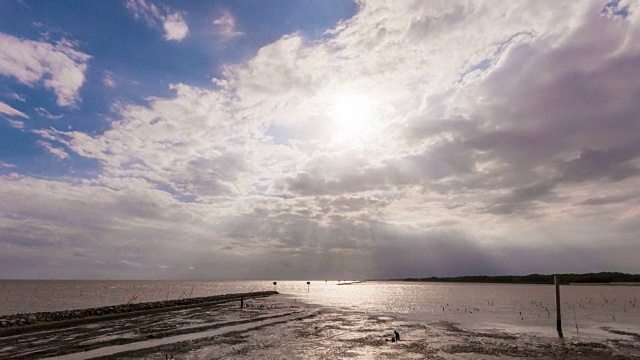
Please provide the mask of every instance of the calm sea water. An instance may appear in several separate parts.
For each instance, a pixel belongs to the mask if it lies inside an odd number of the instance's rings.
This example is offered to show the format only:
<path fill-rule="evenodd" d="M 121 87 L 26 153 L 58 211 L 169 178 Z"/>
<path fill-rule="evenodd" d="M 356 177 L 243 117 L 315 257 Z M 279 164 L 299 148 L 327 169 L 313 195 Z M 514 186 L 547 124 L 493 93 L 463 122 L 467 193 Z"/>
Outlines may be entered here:
<path fill-rule="evenodd" d="M 394 314 L 416 320 L 427 321 L 446 320 L 481 326 L 497 325 L 532 327 L 555 329 L 554 287 L 550 285 L 463 284 L 387 282 L 371 282 L 338 286 L 337 282 L 313 281 L 308 287 L 305 281 L 278 281 L 276 289 L 296 301 L 350 310 Z M 273 290 L 272 281 L 0 281 L 0 315 L 5 314 L 85 308 L 126 303 L 134 298 L 133 302 L 143 302 L 241 292 Z M 574 331 L 576 322 L 581 330 L 605 326 L 640 329 L 640 286 L 561 286 L 564 329 L 569 332 Z"/>

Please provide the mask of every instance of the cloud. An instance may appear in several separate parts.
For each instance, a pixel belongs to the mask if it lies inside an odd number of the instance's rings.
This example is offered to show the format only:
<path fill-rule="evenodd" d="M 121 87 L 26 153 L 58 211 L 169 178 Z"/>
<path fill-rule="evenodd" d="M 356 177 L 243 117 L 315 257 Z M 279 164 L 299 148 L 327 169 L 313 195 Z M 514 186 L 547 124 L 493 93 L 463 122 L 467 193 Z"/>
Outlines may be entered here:
<path fill-rule="evenodd" d="M 138 263 L 126 260 L 120 260 L 120 264 L 121 263 L 127 266 L 132 267 L 138 268 L 142 267 L 142 265 Z"/>
<path fill-rule="evenodd" d="M 634 192 L 629 193 L 619 194 L 614 195 L 604 196 L 592 198 L 589 198 L 581 202 L 581 204 L 586 205 L 598 206 L 603 205 L 623 203 L 633 200 L 640 197 L 640 193 Z"/>
<path fill-rule="evenodd" d="M 25 125 L 23 121 L 7 119 L 7 121 L 12 128 L 19 129 L 24 129 Z"/>
<path fill-rule="evenodd" d="M 42 107 L 36 107 L 35 110 L 38 114 L 39 115 L 50 120 L 58 120 L 62 118 L 64 116 L 62 115 L 55 115 L 51 113 L 46 109 Z"/>
<path fill-rule="evenodd" d="M 115 75 L 111 72 L 109 71 L 105 71 L 103 77 L 103 81 L 102 79 L 104 86 L 114 89 L 117 85 L 117 83 L 115 79 Z"/>
<path fill-rule="evenodd" d="M 65 160 L 68 156 L 68 155 L 62 148 L 54 146 L 49 142 L 42 140 L 38 140 L 37 143 L 39 146 L 45 149 L 60 160 Z"/>
<path fill-rule="evenodd" d="M 52 275 L 58 272 L 48 265 L 54 260 L 69 261 L 68 268 L 88 268 L 88 272 L 79 272 L 77 276 L 90 278 L 101 277 L 100 273 L 107 273 L 112 278 L 125 278 L 131 275 L 129 271 L 132 264 L 139 264 L 142 270 L 136 276 L 153 277 L 156 264 L 160 263 L 183 268 L 188 264 L 200 262 L 225 264 L 226 260 L 222 256 L 211 254 L 217 252 L 217 245 L 210 244 L 212 227 L 217 217 L 204 207 L 194 204 L 179 203 L 166 192 L 130 186 L 114 191 L 100 184 L 82 183 L 71 184 L 53 180 L 40 180 L 13 174 L 0 177 L 0 196 L 4 201 L 0 205 L 0 239 L 14 239 L 10 243 L 0 240 L 0 266 L 5 274 L 20 274 L 24 277 L 39 272 L 41 276 Z M 231 277 L 238 266 L 228 270 L 220 269 L 221 277 Z M 35 264 L 31 261 L 18 262 L 10 261 L 6 254 L 10 254 L 16 259 L 39 259 Z M 67 259 L 74 252 L 81 252 L 86 255 L 79 259 Z M 47 239 L 47 248 L 31 246 L 41 243 L 40 239 Z M 34 202 L 15 202 L 24 196 L 29 196 Z M 208 269 L 204 269 L 201 276 L 205 276 Z"/>
<path fill-rule="evenodd" d="M 495 3 L 361 3 L 357 14 L 312 42 L 299 33 L 289 34 L 265 46 L 244 62 L 224 65 L 213 89 L 178 83 L 170 85 L 173 95 L 146 99 L 142 104 L 117 103 L 107 130 L 94 133 L 48 129 L 33 131 L 48 144 L 61 144 L 65 151 L 100 162 L 100 176 L 69 183 L 16 176 L 2 178 L 1 195 L 7 198 L 4 225 L 16 239 L 62 235 L 53 248 L 82 250 L 87 256 L 73 261 L 101 261 L 111 274 L 128 274 L 124 260 L 141 265 L 138 274 L 151 277 L 158 264 L 179 268 L 194 267 L 183 276 L 252 277 L 379 277 L 614 270 L 637 271 L 639 197 L 628 189 L 640 188 L 640 108 L 637 103 L 640 54 L 637 11 L 630 5 L 626 16 L 603 15 L 604 2 L 533 2 Z M 359 113 L 336 120 L 334 108 L 348 99 L 369 99 L 365 127 L 352 141 L 342 141 L 338 133 Z M 159 11 L 153 4 L 134 2 L 149 9 L 139 17 L 154 22 Z M 8 245 L 39 257 L 38 249 L 14 242 Z"/>
<path fill-rule="evenodd" d="M 165 33 L 163 38 L 168 41 L 183 41 L 189 34 L 189 29 L 184 19 L 184 13 L 180 12 L 172 12 L 168 7 L 164 6 L 159 7 L 152 3 L 144 0 L 127 0 L 125 5 L 133 14 L 135 18 L 144 21 L 150 27 L 156 28 L 161 26 Z"/>
<path fill-rule="evenodd" d="M 237 30 L 236 25 L 236 21 L 232 14 L 228 11 L 224 10 L 220 16 L 212 21 L 216 34 L 223 40 L 228 40 L 244 35 L 244 33 Z"/>
<path fill-rule="evenodd" d="M 58 106 L 69 107 L 74 105 L 79 99 L 78 92 L 85 79 L 85 73 L 91 56 L 76 50 L 77 45 L 73 42 L 65 39 L 52 43 L 22 39 L 0 32 L 0 74 L 12 78 L 25 85 L 34 86 L 41 81 L 45 88 L 51 89 L 56 95 Z"/>
<path fill-rule="evenodd" d="M 171 40 L 180 41 L 187 37 L 189 33 L 189 30 L 187 25 L 183 18 L 183 15 L 179 13 L 168 14 L 163 23 L 163 27 L 165 31 L 165 40 Z"/>
<path fill-rule="evenodd" d="M 27 115 L 3 102 L 0 102 L 0 113 L 5 115 L 12 116 L 16 117 L 29 118 Z"/>
<path fill-rule="evenodd" d="M 22 102 L 24 102 L 26 101 L 26 97 L 23 95 L 19 94 L 15 92 L 11 92 L 4 95 L 4 96 L 10 99 L 15 100 Z"/>

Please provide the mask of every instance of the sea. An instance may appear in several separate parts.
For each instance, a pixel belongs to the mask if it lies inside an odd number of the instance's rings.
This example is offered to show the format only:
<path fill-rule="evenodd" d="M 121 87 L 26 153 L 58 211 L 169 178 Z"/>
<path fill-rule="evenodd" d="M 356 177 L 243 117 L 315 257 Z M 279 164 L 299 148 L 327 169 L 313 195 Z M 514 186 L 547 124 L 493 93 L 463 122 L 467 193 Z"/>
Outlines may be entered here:
<path fill-rule="evenodd" d="M 412 321 L 430 322 L 437 321 L 450 321 L 474 328 L 494 328 L 512 331 L 551 333 L 556 330 L 555 289 L 553 285 L 447 283 L 387 281 L 345 282 L 319 280 L 315 281 L 154 281 L 48 281 L 0 280 L 0 315 L 78 309 L 132 303 L 257 291 L 276 290 L 290 301 L 335 308 L 342 310 L 386 314 Z M 598 333 L 599 329 L 608 328 L 640 332 L 640 286 L 604 285 L 562 285 L 560 289 L 562 322 L 565 335 Z"/>

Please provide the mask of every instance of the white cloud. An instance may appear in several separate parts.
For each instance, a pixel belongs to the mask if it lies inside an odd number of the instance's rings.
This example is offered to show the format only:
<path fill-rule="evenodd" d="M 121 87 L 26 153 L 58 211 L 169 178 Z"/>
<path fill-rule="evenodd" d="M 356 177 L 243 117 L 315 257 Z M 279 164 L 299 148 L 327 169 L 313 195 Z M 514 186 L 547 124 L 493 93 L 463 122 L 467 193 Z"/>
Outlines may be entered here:
<path fill-rule="evenodd" d="M 189 35 L 189 29 L 184 17 L 184 13 L 180 12 L 174 12 L 165 6 L 159 7 L 152 3 L 144 0 L 127 0 L 125 5 L 133 14 L 135 18 L 144 21 L 149 27 L 162 27 L 165 33 L 163 38 L 168 41 L 181 41 Z"/>
<path fill-rule="evenodd" d="M 0 168 L 11 169 L 13 169 L 17 167 L 15 164 L 8 163 L 0 161 Z"/>
<path fill-rule="evenodd" d="M 22 102 L 24 102 L 26 101 L 26 97 L 23 95 L 19 94 L 15 92 L 12 92 L 5 94 L 5 97 Z"/>
<path fill-rule="evenodd" d="M 214 19 L 212 23 L 214 27 L 216 33 L 221 39 L 225 40 L 229 40 L 236 37 L 244 35 L 244 33 L 237 30 L 236 25 L 236 21 L 232 14 L 228 11 L 224 10 L 218 18 Z"/>
<path fill-rule="evenodd" d="M 91 57 L 75 49 L 76 45 L 72 42 L 63 39 L 55 43 L 51 43 L 21 39 L 10 35 L 0 33 L 0 74 L 13 78 L 23 84 L 33 86 L 42 81 L 44 87 L 51 89 L 56 95 L 58 105 L 67 107 L 72 106 L 79 100 L 78 91 L 84 82 L 87 63 Z"/>
<path fill-rule="evenodd" d="M 115 88 L 117 85 L 117 83 L 115 79 L 115 75 L 111 72 L 109 71 L 105 71 L 103 77 L 103 83 L 106 87 L 111 88 Z"/>
<path fill-rule="evenodd" d="M 23 121 L 7 119 L 7 121 L 12 128 L 19 129 L 24 129 L 25 125 Z"/>
<path fill-rule="evenodd" d="M 57 147 L 53 145 L 49 142 L 42 140 L 38 140 L 37 143 L 39 146 L 45 149 L 60 160 L 65 160 L 68 156 L 68 154 L 61 148 Z"/>
<path fill-rule="evenodd" d="M 51 113 L 46 109 L 42 107 L 36 107 L 34 110 L 41 116 L 46 118 L 50 120 L 58 120 L 62 118 L 64 116 L 62 115 L 55 115 Z"/>
<path fill-rule="evenodd" d="M 139 268 L 143 266 L 142 265 L 136 262 L 134 262 L 126 260 L 120 260 L 120 264 L 121 263 L 127 266 Z"/>
<path fill-rule="evenodd" d="M 0 114 L 4 114 L 9 116 L 13 116 L 25 118 L 29 118 L 27 115 L 3 102 L 0 102 Z"/>
<path fill-rule="evenodd" d="M 181 13 L 168 14 L 163 23 L 163 27 L 165 32 L 164 38 L 167 40 L 171 40 L 180 41 L 187 37 L 189 33 L 188 27 Z"/>
<path fill-rule="evenodd" d="M 162 18 L 161 13 L 157 6 L 152 3 L 148 3 L 144 0 L 127 0 L 125 4 L 126 8 L 131 11 L 136 19 L 140 19 L 146 22 L 150 26 L 154 26 L 156 21 Z"/>

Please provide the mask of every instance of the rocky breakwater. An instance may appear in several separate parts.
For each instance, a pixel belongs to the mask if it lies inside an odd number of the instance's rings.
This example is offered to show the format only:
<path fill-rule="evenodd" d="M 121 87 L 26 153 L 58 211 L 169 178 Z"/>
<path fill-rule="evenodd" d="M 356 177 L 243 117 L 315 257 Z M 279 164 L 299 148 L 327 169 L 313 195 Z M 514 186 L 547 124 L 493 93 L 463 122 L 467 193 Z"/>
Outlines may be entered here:
<path fill-rule="evenodd" d="M 47 312 L 28 313 L 7 315 L 0 316 L 0 328 L 7 328 L 69 320 L 102 317 L 111 317 L 115 314 L 124 314 L 145 311 L 167 309 L 184 306 L 233 301 L 248 298 L 263 297 L 278 294 L 276 291 L 241 293 L 218 295 L 206 297 L 188 298 L 177 300 L 172 300 L 152 302 L 123 304 L 117 305 L 93 308 Z"/>

